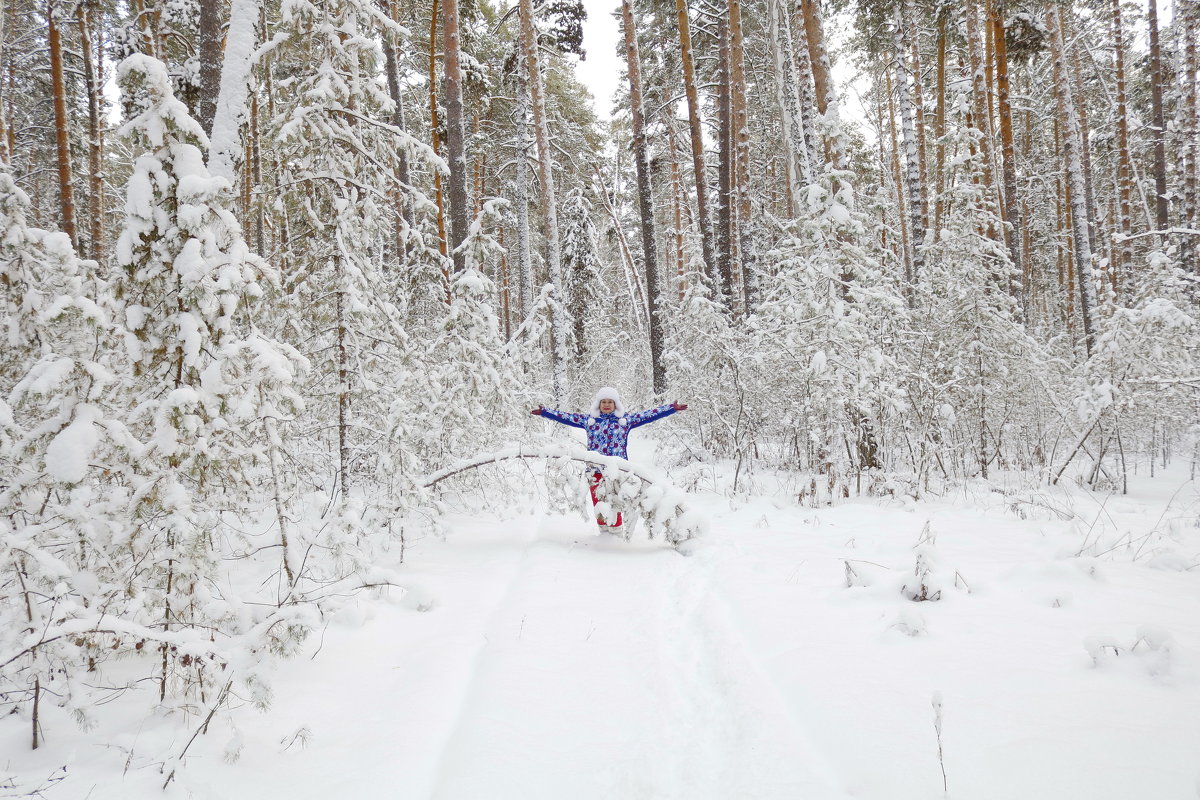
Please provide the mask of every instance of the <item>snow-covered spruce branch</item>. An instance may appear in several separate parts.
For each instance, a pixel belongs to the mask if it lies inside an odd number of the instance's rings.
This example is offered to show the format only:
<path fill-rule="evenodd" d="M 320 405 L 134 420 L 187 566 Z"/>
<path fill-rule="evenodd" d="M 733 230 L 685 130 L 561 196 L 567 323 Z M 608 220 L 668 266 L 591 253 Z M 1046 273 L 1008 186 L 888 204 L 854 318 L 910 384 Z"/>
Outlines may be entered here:
<path fill-rule="evenodd" d="M 647 524 L 648 535 L 652 538 L 661 528 L 668 543 L 677 544 L 702 534 L 705 526 L 702 519 L 687 506 L 683 492 L 676 489 L 666 477 L 652 470 L 631 463 L 619 457 L 605 455 L 572 447 L 551 445 L 534 447 L 519 446 L 481 455 L 458 463 L 423 478 L 419 483 L 424 488 L 430 488 L 451 477 L 486 465 L 512 460 L 576 461 L 594 467 L 601 467 L 609 473 L 635 478 L 642 482 L 636 496 L 630 497 L 620 490 L 621 500 L 640 513 Z"/>

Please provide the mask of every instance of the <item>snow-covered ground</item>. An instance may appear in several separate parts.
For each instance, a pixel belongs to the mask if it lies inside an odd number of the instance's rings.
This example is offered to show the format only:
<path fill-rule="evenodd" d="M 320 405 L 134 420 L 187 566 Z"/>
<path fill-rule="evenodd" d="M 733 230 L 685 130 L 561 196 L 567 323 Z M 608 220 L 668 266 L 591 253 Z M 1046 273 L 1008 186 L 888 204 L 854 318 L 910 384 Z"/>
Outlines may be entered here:
<path fill-rule="evenodd" d="M 60 726 L 43 749 L 28 751 L 26 722 L 0 721 L 1 767 L 29 790 L 65 762 L 68 778 L 45 786 L 46 798 L 184 797 L 211 800 L 398 798 L 490 799 L 763 798 L 914 800 L 949 798 L 1184 799 L 1200 795 L 1200 493 L 1181 468 L 1154 479 L 1136 478 L 1128 496 L 1097 496 L 1074 487 L 1008 495 L 980 482 L 928 501 L 852 498 L 830 508 L 802 508 L 783 495 L 736 501 L 700 490 L 690 496 L 709 520 L 710 531 L 686 556 L 639 533 L 631 542 L 601 534 L 579 518 L 540 514 L 505 520 L 471 517 L 452 520 L 447 535 L 411 542 L 403 568 L 408 592 L 358 600 L 277 672 L 270 712 L 238 711 L 236 732 L 220 721 L 194 742 L 167 791 L 157 764 L 191 735 L 176 723 L 148 718 L 84 734 Z M 907 600 L 905 588 L 939 600 Z M 924 590 L 915 573 L 918 557 L 925 566 Z"/>

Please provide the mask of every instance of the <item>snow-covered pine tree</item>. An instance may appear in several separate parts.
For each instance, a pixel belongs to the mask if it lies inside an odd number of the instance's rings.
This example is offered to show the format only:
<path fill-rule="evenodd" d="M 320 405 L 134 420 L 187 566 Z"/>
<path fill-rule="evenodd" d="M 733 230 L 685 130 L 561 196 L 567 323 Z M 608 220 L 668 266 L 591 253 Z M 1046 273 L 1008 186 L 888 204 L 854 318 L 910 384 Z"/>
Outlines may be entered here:
<path fill-rule="evenodd" d="M 771 399 L 770 412 L 778 427 L 773 438 L 784 461 L 821 474 L 830 491 L 845 492 L 851 472 L 859 489 L 870 488 L 858 483 L 863 472 L 884 467 L 886 454 L 882 446 L 887 427 L 904 404 L 894 343 L 907 317 L 895 277 L 887 275 L 879 268 L 883 261 L 865 216 L 857 209 L 851 173 L 826 167 L 806 190 L 797 221 L 786 226 L 776 250 L 770 254 L 775 275 L 755 320 L 753 352 L 762 353 L 762 385 Z"/>
<path fill-rule="evenodd" d="M 982 234 L 1000 229 L 1002 223 L 991 188 L 985 183 L 987 151 L 970 145 L 985 133 L 967 125 L 970 100 L 964 90 L 952 98 L 947 146 L 957 155 L 958 170 L 941 197 L 947 210 L 932 242 L 926 245 L 925 269 L 916 286 L 911 337 L 904 348 L 906 393 L 911 406 L 903 421 L 905 458 L 924 487 L 935 472 L 941 478 L 963 475 L 987 477 L 993 467 L 1037 468 L 1044 435 L 1054 421 L 1046 418 L 1042 409 L 1053 406 L 1046 394 L 1061 384 L 1061 363 L 1022 326 L 1017 298 L 1009 290 L 1018 280 L 1004 239 Z"/>
<path fill-rule="evenodd" d="M 589 332 L 603 315 L 599 278 L 600 262 L 596 251 L 595 230 L 592 221 L 592 207 L 580 186 L 569 191 L 563 203 L 562 214 L 563 235 L 562 240 L 562 253 L 567 309 L 572 321 L 576 369 L 590 357 Z M 579 374 L 572 378 L 572 383 L 582 380 L 585 384 L 591 383 Z"/>
<path fill-rule="evenodd" d="M 231 548 L 235 530 L 227 523 L 253 512 L 260 472 L 265 471 L 279 438 L 261 435 L 269 420 L 293 416 L 301 404 L 291 385 L 304 362 L 294 350 L 261 334 L 259 301 L 278 279 L 266 262 L 249 251 L 228 205 L 230 184 L 223 178 L 210 176 L 204 163 L 206 139 L 199 125 L 173 95 L 168 76 L 160 61 L 138 54 L 122 61 L 116 76 L 133 114 L 121 131 L 146 152 L 135 160 L 126 195 L 126 224 L 115 251 L 120 272 L 112 282 L 115 321 L 122 334 L 127 368 L 122 377 L 126 461 L 107 465 L 112 479 L 129 490 L 125 542 L 109 557 L 119 565 L 134 600 L 127 611 L 131 621 L 159 632 L 159 699 L 205 685 L 205 658 L 179 645 L 180 638 L 224 639 L 250 630 L 264 615 L 248 612 L 217 577 L 221 557 Z M 297 633 L 287 626 L 267 627 L 277 647 Z"/>
<path fill-rule="evenodd" d="M 376 34 L 395 24 L 370 1 L 345 0 L 317 3 L 301 0 L 285 4 L 273 42 L 278 88 L 283 92 L 268 134 L 277 144 L 281 194 L 275 208 L 289 232 L 284 279 L 289 300 L 288 321 L 314 366 L 305 392 L 312 449 L 302 460 L 308 479 L 331 494 L 340 493 L 344 504 L 356 479 L 369 477 L 376 452 L 395 443 L 395 435 L 379 427 L 400 377 L 411 370 L 410 350 L 394 295 L 406 283 L 383 273 L 380 258 L 390 237 L 396 191 L 411 191 L 396 183 L 401 151 L 408 150 L 410 165 L 445 171 L 445 164 L 425 146 L 391 124 L 392 101 L 377 75 L 382 60 Z M 351 520 L 357 512 L 347 511 L 341 518 Z"/>
<path fill-rule="evenodd" d="M 67 235 L 26 226 L 28 199 L 15 185 L 5 165 L 0 164 L 0 282 L 5 294 L 5 348 L 0 374 L 0 497 L 0 556 L 6 566 L 0 579 L 0 652 L 7 656 L 0 668 L 0 699 L 31 722 L 32 748 L 38 748 L 43 729 L 53 727 L 42 710 L 43 699 L 87 724 L 87 703 L 78 681 L 81 673 L 110 652 L 82 631 L 95 626 L 100 610 L 123 605 L 124 588 L 102 580 L 106 558 L 97 556 L 110 540 L 121 538 L 114 521 L 120 517 L 126 495 L 119 489 L 98 493 L 96 484 L 85 480 L 95 472 L 91 464 L 109 414 L 105 402 L 114 377 L 100 355 L 109 330 L 105 313 L 84 291 L 89 288 Z"/>
<path fill-rule="evenodd" d="M 471 225 L 463 249 L 465 269 L 451 277 L 451 301 L 436 332 L 426 346 L 412 378 L 417 388 L 396 397 L 388 417 L 390 431 L 413 444 L 419 467 L 427 472 L 522 439 L 528 422 L 528 406 L 538 404 L 519 378 L 511 352 L 505 349 L 495 308 L 498 295 L 495 285 L 481 268 L 500 253 L 493 232 L 499 225 L 505 200 L 495 199 L 486 203 Z"/>

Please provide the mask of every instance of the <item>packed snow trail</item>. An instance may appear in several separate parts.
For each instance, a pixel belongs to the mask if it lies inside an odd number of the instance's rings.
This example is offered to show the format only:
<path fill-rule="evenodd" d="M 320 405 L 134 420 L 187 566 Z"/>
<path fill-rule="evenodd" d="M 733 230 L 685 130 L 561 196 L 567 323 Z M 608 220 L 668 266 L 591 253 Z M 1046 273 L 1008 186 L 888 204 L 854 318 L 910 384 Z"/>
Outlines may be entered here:
<path fill-rule="evenodd" d="M 447 535 L 411 541 L 402 573 L 407 592 L 359 597 L 307 643 L 304 653 L 279 665 L 267 714 L 244 706 L 197 739 L 165 793 L 159 766 L 182 748 L 200 721 L 195 712 L 121 718 L 117 702 L 94 734 L 78 734 L 56 721 L 47 747 L 28 752 L 26 722 L 0 718 L 1 767 L 36 781 L 67 762 L 71 779 L 46 787 L 45 800 L 342 800 L 561 800 L 923 800 L 943 796 L 943 765 L 954 800 L 1195 799 L 1200 771 L 1200 531 L 1195 483 L 1146 482 L 1125 499 L 1065 490 L 1031 504 L 983 484 L 939 501 L 861 499 L 815 510 L 770 497 L 733 501 L 716 493 L 692 492 L 711 529 L 687 557 L 639 532 L 628 543 L 576 518 L 540 515 L 506 520 L 464 516 L 447 520 Z M 899 589 L 914 577 L 917 551 L 928 559 L 925 580 L 942 599 L 914 604 Z M 943 700 L 943 759 L 939 764 L 933 697 Z"/>
<path fill-rule="evenodd" d="M 510 586 L 486 625 L 486 643 L 478 655 L 464 707 L 440 761 L 434 798 L 505 797 L 758 797 L 837 796 L 799 727 L 787 716 L 778 694 L 730 626 L 712 575 L 716 564 L 704 554 L 689 560 L 660 545 L 594 537 L 584 526 L 562 519 L 545 521 L 536 542 L 526 550 Z M 593 541 L 579 547 L 570 538 L 580 535 Z"/>

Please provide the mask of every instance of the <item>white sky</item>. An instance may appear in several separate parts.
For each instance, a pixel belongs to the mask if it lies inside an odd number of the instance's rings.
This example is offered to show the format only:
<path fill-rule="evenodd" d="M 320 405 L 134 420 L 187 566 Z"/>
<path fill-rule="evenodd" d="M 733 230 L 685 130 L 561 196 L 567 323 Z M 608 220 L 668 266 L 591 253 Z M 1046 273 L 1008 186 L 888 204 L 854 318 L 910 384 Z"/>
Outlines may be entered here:
<path fill-rule="evenodd" d="M 616 46 L 622 35 L 619 22 L 620 4 L 611 0 L 584 0 L 583 4 L 588 14 L 584 27 L 584 39 L 583 44 L 587 54 L 587 60 L 577 63 L 576 72 L 581 82 L 588 87 L 595 99 L 597 116 L 604 120 L 609 119 L 613 96 L 621 80 L 623 63 L 617 54 Z"/>
<path fill-rule="evenodd" d="M 587 60 L 577 63 L 576 70 L 579 80 L 588 87 L 594 97 L 597 116 L 604 120 L 610 119 L 613 96 L 623 78 L 624 62 L 617 49 L 618 42 L 622 40 L 620 21 L 620 3 L 614 0 L 584 0 L 583 4 L 588 14 L 584 27 L 584 47 L 587 53 Z M 834 73 L 843 102 L 843 116 L 849 120 L 861 119 L 862 113 L 857 94 L 853 89 L 858 84 L 866 85 L 864 80 L 857 80 L 843 58 L 835 62 Z M 830 31 L 836 36 L 838 31 Z"/>

